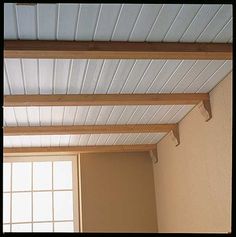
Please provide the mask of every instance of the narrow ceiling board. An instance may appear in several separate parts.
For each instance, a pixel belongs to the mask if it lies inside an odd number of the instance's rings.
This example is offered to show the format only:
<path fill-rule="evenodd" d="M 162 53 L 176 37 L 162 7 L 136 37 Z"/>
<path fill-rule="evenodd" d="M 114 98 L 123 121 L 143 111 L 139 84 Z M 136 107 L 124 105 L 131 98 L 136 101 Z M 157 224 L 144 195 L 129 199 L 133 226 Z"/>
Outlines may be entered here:
<path fill-rule="evenodd" d="M 31 147 L 32 145 L 31 144 L 31 140 L 32 140 L 30 136 L 22 136 L 20 137 L 21 141 L 21 146 L 24 147 Z"/>
<path fill-rule="evenodd" d="M 233 26 L 232 18 L 230 18 L 230 20 L 228 22 L 221 30 L 212 41 L 213 42 L 227 42 L 232 38 Z"/>
<path fill-rule="evenodd" d="M 146 92 L 151 93 L 155 93 L 159 92 L 162 87 L 164 84 L 175 70 L 181 62 L 181 60 L 171 60 L 167 62 L 169 63 L 165 65 L 155 79 L 152 84 L 148 87 Z"/>
<path fill-rule="evenodd" d="M 78 107 L 77 112 L 75 116 L 75 119 L 74 124 L 77 125 L 82 125 L 86 122 L 85 121 L 89 108 L 89 106 L 81 106 L 83 107 Z"/>
<path fill-rule="evenodd" d="M 63 118 L 65 107 L 52 107 L 52 125 L 62 125 L 63 123 Z"/>
<path fill-rule="evenodd" d="M 125 106 L 125 107 L 117 121 L 116 124 L 126 124 L 129 119 L 133 113 L 134 113 L 136 108 L 138 107 L 136 106 Z"/>
<path fill-rule="evenodd" d="M 25 85 L 25 90 L 27 94 L 39 94 L 38 68 L 38 60 L 36 59 L 22 59 L 22 67 L 24 79 Z"/>
<path fill-rule="evenodd" d="M 108 119 L 106 124 L 116 124 L 122 113 L 125 108 L 124 106 L 114 106 L 114 108 L 111 113 L 109 118 Z"/>
<path fill-rule="evenodd" d="M 27 113 L 26 107 L 15 107 L 14 109 L 15 113 L 16 121 L 17 119 L 18 126 L 29 126 L 28 118 Z"/>
<path fill-rule="evenodd" d="M 5 141 L 8 145 L 9 143 L 12 144 L 12 147 L 21 147 L 22 145 L 22 141 L 21 143 L 22 140 L 20 136 L 14 136 L 6 138 L 5 137 Z"/>
<path fill-rule="evenodd" d="M 48 126 L 52 124 L 52 107 L 39 107 L 40 123 L 41 126 Z"/>
<path fill-rule="evenodd" d="M 223 5 L 221 9 L 220 9 L 212 20 L 203 31 L 197 39 L 196 42 L 211 42 L 211 41 L 217 34 L 228 21 L 232 16 L 232 6 L 230 5 Z"/>
<path fill-rule="evenodd" d="M 76 106 L 68 106 L 70 107 L 65 106 L 64 114 L 63 119 L 63 125 L 73 125 L 74 123 L 75 118 L 76 114 L 77 108 Z"/>
<path fill-rule="evenodd" d="M 150 141 L 149 144 L 155 144 L 159 142 L 166 134 L 162 134 L 164 133 L 160 134 L 156 134 Z"/>
<path fill-rule="evenodd" d="M 102 41 L 102 40 L 106 41 L 111 39 L 112 34 L 119 12 L 120 12 L 121 4 L 102 4 L 101 7 L 98 20 L 97 19 L 97 24 L 94 34 L 93 40 L 95 40 Z"/>
<path fill-rule="evenodd" d="M 182 105 L 175 105 L 177 106 L 172 106 L 164 115 L 160 120 L 159 123 L 169 123 L 169 122 L 174 115 L 184 106 Z"/>
<path fill-rule="evenodd" d="M 136 86 L 139 82 L 142 77 L 148 68 L 151 62 L 151 60 L 137 60 L 134 67 L 133 68 L 131 72 L 127 78 L 127 79 L 123 87 L 120 92 L 123 93 L 132 93 Z"/>
<path fill-rule="evenodd" d="M 168 111 L 171 109 L 172 105 L 166 105 L 164 106 L 160 106 L 160 108 L 157 113 L 154 114 L 154 115 L 149 122 L 150 123 L 159 123 L 159 122 L 163 117 L 166 113 Z"/>
<path fill-rule="evenodd" d="M 68 86 L 68 93 L 75 94 L 79 93 L 81 91 L 83 80 L 85 74 L 86 66 L 88 62 L 88 60 L 84 59 L 79 59 L 81 60 L 75 59 L 73 61 L 72 59 L 71 71 L 70 78 Z"/>
<path fill-rule="evenodd" d="M 199 11 L 196 16 L 193 20 L 190 25 L 187 29 L 183 35 L 180 40 L 180 42 L 194 42 L 205 28 L 220 8 L 221 6 L 222 5 L 204 4 Z"/>
<path fill-rule="evenodd" d="M 137 134 L 130 134 L 127 136 L 126 137 L 123 143 L 124 144 L 134 144 L 133 141 L 138 137 L 139 133 L 135 133 Z"/>
<path fill-rule="evenodd" d="M 58 8 L 59 14 L 58 12 L 59 17 L 58 17 L 57 36 L 57 40 L 74 40 L 75 38 L 77 22 L 78 16 L 79 4 L 75 4 L 69 3 L 71 4 L 58 4 Z"/>
<path fill-rule="evenodd" d="M 50 146 L 59 146 L 60 142 L 60 135 L 53 135 L 55 136 L 51 136 Z"/>
<path fill-rule="evenodd" d="M 135 124 L 139 122 L 146 110 L 147 110 L 148 106 L 137 106 L 135 110 L 130 117 L 126 122 L 128 124 Z"/>
<path fill-rule="evenodd" d="M 3 117 L 4 121 L 7 125 L 8 126 L 17 126 L 17 122 L 15 116 L 14 108 L 12 107 L 8 107 L 10 108 L 3 107 Z"/>
<path fill-rule="evenodd" d="M 84 94 L 93 94 L 94 90 L 96 86 L 97 81 L 102 69 L 104 62 L 104 60 L 100 60 L 92 59 L 88 61 L 87 69 L 85 74 L 84 77 L 81 93 Z"/>
<path fill-rule="evenodd" d="M 36 40 L 37 38 L 37 25 L 36 6 L 34 5 L 29 6 L 27 5 L 16 5 L 16 12 L 18 27 L 19 34 L 19 38 L 23 40 Z"/>
<path fill-rule="evenodd" d="M 7 137 L 3 136 L 3 147 L 12 147 L 12 145 L 11 140 L 7 139 Z"/>
<path fill-rule="evenodd" d="M 107 139 L 105 143 L 105 145 L 114 145 L 116 140 L 117 140 L 117 138 L 122 134 L 110 134 Z"/>
<path fill-rule="evenodd" d="M 41 40 L 55 40 L 56 38 L 57 30 L 57 26 L 58 8 L 58 4 L 37 4 L 37 10 L 38 30 L 38 39 Z M 50 16 L 50 20 L 48 20 L 48 16 Z"/>
<path fill-rule="evenodd" d="M 18 39 L 17 26 L 16 21 L 15 4 L 13 3 L 7 3 L 9 4 L 4 4 L 4 38 L 7 39 Z"/>
<path fill-rule="evenodd" d="M 88 134 L 84 134 L 80 136 L 81 138 L 79 142 L 79 145 L 85 145 L 85 147 L 88 143 L 89 137 L 92 135 Z"/>
<path fill-rule="evenodd" d="M 183 5 L 179 4 L 164 4 L 163 8 L 159 12 L 157 21 L 154 24 L 146 40 L 149 42 L 152 41 L 157 41 L 161 42 L 165 36 L 169 28 L 173 22 L 179 11 Z M 171 15 L 170 13 L 171 11 Z"/>
<path fill-rule="evenodd" d="M 77 29 L 75 39 L 78 40 L 92 40 L 98 17 L 100 6 L 101 8 L 101 4 L 80 4 Z"/>
<path fill-rule="evenodd" d="M 99 138 L 100 134 L 92 134 L 89 139 L 87 145 L 96 145 L 97 142 Z"/>
<path fill-rule="evenodd" d="M 100 114 L 98 116 L 96 120 L 95 124 L 98 125 L 106 124 L 107 121 L 114 107 L 115 106 L 101 106 Z"/>
<path fill-rule="evenodd" d="M 101 106 L 90 106 L 90 108 L 87 115 L 85 122 L 86 125 L 94 125 L 101 109 Z"/>
<path fill-rule="evenodd" d="M 112 80 L 114 75 L 115 75 L 120 60 L 104 60 L 104 63 L 103 68 L 101 72 L 97 81 L 96 86 L 94 90 L 94 94 L 95 93 L 99 94 L 106 93 Z"/>
<path fill-rule="evenodd" d="M 26 108 L 27 112 L 27 116 L 29 121 L 30 126 L 40 126 L 40 114 L 39 114 L 40 112 L 39 107 L 28 107 Z"/>
<path fill-rule="evenodd" d="M 187 28 L 194 18 L 201 6 L 200 4 L 184 4 L 183 6 L 176 17 L 174 22 L 172 24 L 164 38 L 163 41 L 168 42 L 178 42 L 186 30 Z"/>
<path fill-rule="evenodd" d="M 70 139 L 70 135 L 62 135 L 64 136 L 60 136 L 60 139 L 59 146 L 69 146 Z"/>
<path fill-rule="evenodd" d="M 54 73 L 55 60 L 53 59 L 39 59 L 39 86 L 40 94 L 52 94 L 54 89 L 53 81 Z"/>
<path fill-rule="evenodd" d="M 145 41 L 147 36 L 151 29 L 160 11 L 163 6 L 162 4 L 143 4 L 141 10 L 133 28 L 130 36 L 129 41 Z"/>
<path fill-rule="evenodd" d="M 121 10 L 119 16 L 119 17 L 117 20 L 115 28 L 113 32 L 111 40 L 118 41 L 127 41 L 129 38 L 131 32 L 135 23 L 139 13 L 142 5 L 140 4 L 122 4 Z"/>
<path fill-rule="evenodd" d="M 169 123 L 178 123 L 180 121 L 193 109 L 194 105 L 184 105 L 169 121 Z"/>
<path fill-rule="evenodd" d="M 71 60 L 72 59 L 56 59 L 55 63 L 55 67 L 54 84 L 54 93 L 57 94 L 66 94 L 67 92 L 67 87 L 70 74 Z"/>
<path fill-rule="evenodd" d="M 114 142 L 114 145 L 123 145 L 124 143 L 124 141 L 127 137 L 128 135 L 129 137 L 129 133 L 125 133 L 127 134 L 119 134 Z"/>
<path fill-rule="evenodd" d="M 5 65 L 4 68 L 4 95 L 10 95 L 11 94 L 10 87 L 8 81 L 8 74 L 7 76 Z"/>
<path fill-rule="evenodd" d="M 22 75 L 21 59 L 4 59 L 5 65 L 5 69 L 8 76 L 8 79 L 12 94 L 24 94 L 24 89 L 25 91 Z"/>
<path fill-rule="evenodd" d="M 39 138 L 40 136 L 40 144 L 42 147 L 47 146 L 49 146 L 50 148 L 51 144 L 51 138 L 53 137 L 49 136 L 40 135 Z"/>
<path fill-rule="evenodd" d="M 105 143 L 107 140 L 109 136 L 109 134 L 98 134 L 100 135 L 96 143 L 96 145 L 101 145 L 105 144 Z"/>
<path fill-rule="evenodd" d="M 121 60 L 121 61 L 115 74 L 113 78 L 109 88 L 108 89 L 107 93 L 119 93 L 127 79 L 127 78 L 129 75 L 130 72 L 131 74 L 132 69 L 135 65 L 136 60 L 128 59 L 130 60 Z"/>
<path fill-rule="evenodd" d="M 80 135 L 71 135 L 70 140 L 69 146 L 78 146 L 79 144 Z"/>

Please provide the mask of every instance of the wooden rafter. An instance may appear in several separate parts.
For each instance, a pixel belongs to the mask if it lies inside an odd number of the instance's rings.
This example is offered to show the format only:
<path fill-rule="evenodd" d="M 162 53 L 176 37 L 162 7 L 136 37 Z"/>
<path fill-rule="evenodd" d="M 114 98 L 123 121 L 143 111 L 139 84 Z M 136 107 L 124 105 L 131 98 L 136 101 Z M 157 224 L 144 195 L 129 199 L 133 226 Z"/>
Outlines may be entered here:
<path fill-rule="evenodd" d="M 34 126 L 26 127 L 28 126 L 6 127 L 3 128 L 4 136 L 35 135 L 54 135 L 77 134 L 100 134 L 123 133 L 156 133 L 169 132 L 177 126 L 176 124 L 137 124 L 133 125 L 86 125 L 64 126 Z"/>
<path fill-rule="evenodd" d="M 180 105 L 197 104 L 203 100 L 209 100 L 209 94 L 205 93 L 180 93 L 168 94 L 162 93 L 160 94 L 89 94 L 75 95 L 73 94 L 61 95 L 8 95 L 4 96 L 4 107 L 30 106 L 91 106 L 114 105 Z"/>
<path fill-rule="evenodd" d="M 144 151 L 148 151 L 156 149 L 156 144 L 141 144 L 139 145 L 110 145 L 88 146 L 84 146 L 54 147 L 30 147 L 4 148 L 3 151 L 4 156 L 33 155 L 39 155 L 58 154 L 67 154 L 88 153 L 93 153 L 114 152 L 133 152 Z"/>
<path fill-rule="evenodd" d="M 92 59 L 182 59 L 200 59 L 204 60 L 208 59 L 223 60 L 232 59 L 232 44 L 226 43 L 175 43 L 139 42 L 117 42 L 95 41 L 52 41 L 44 40 L 46 41 L 36 40 L 4 40 L 4 58 L 49 58 Z"/>

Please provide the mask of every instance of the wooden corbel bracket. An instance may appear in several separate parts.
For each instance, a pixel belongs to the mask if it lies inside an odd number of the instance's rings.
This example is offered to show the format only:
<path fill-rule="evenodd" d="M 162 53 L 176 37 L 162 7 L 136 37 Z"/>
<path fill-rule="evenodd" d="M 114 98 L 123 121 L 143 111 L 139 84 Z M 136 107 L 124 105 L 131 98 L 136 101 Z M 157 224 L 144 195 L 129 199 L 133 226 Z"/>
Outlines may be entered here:
<path fill-rule="evenodd" d="M 179 131 L 178 125 L 176 125 L 171 131 L 171 137 L 175 144 L 175 146 L 178 146 L 180 144 Z"/>
<path fill-rule="evenodd" d="M 149 151 L 150 157 L 151 157 L 154 164 L 158 162 L 158 158 L 157 149 L 154 149 Z"/>
<path fill-rule="evenodd" d="M 212 117 L 211 109 L 210 100 L 203 100 L 199 103 L 198 107 L 202 115 L 205 119 L 206 122 L 209 121 Z"/>

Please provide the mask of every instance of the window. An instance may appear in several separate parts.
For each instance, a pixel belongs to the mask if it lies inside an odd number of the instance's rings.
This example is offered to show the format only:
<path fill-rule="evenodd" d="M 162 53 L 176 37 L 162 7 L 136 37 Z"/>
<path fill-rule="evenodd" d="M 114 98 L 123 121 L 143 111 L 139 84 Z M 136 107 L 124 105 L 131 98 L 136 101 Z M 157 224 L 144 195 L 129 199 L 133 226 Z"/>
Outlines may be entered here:
<path fill-rule="evenodd" d="M 3 170 L 3 232 L 79 232 L 78 202 L 77 156 L 29 156 L 27 157 L 4 157 Z"/>

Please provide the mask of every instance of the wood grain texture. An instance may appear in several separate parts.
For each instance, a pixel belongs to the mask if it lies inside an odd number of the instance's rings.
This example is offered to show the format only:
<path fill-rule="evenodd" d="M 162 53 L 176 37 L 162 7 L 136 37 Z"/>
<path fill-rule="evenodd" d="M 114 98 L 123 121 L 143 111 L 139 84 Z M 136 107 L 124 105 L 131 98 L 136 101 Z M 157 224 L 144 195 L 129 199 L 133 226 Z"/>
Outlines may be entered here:
<path fill-rule="evenodd" d="M 182 105 L 197 104 L 203 100 L 209 100 L 209 96 L 208 93 L 183 93 L 167 94 L 161 93 L 163 94 L 91 94 L 75 95 L 73 94 L 63 95 L 8 95 L 4 96 L 4 107 L 31 106 L 85 106 L 120 105 Z"/>
<path fill-rule="evenodd" d="M 175 128 L 178 125 L 174 124 L 136 124 L 132 125 L 89 125 L 67 126 L 33 126 L 27 127 L 29 126 L 3 127 L 4 136 L 30 135 L 55 135 L 76 134 L 100 134 L 123 133 L 143 133 L 150 132 L 148 133 L 168 132 Z"/>
<path fill-rule="evenodd" d="M 73 59 L 203 59 L 201 60 L 218 59 L 232 59 L 232 44 L 227 43 L 176 43 L 136 42 L 125 42 L 117 41 L 113 42 L 101 41 L 53 41 L 43 40 L 45 41 L 37 40 L 4 40 L 4 58 L 50 58 Z"/>
<path fill-rule="evenodd" d="M 40 155 L 61 154 L 68 154 L 89 153 L 93 153 L 114 152 L 130 152 L 145 151 L 149 151 L 155 149 L 156 149 L 156 144 L 142 144 L 140 145 L 111 145 L 89 146 L 85 146 L 55 147 L 28 147 L 8 148 L 4 148 L 3 151 L 3 155 L 6 156 L 15 156 L 20 155 L 18 156 L 31 155 Z"/>

